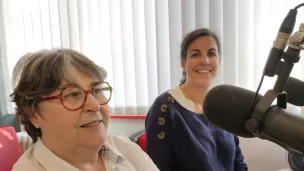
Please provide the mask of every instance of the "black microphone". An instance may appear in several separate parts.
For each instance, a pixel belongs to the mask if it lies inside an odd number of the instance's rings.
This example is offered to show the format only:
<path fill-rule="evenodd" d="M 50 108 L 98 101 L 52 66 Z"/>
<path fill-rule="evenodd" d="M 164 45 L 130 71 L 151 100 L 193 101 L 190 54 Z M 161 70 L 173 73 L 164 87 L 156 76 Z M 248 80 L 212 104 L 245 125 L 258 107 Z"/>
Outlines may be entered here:
<path fill-rule="evenodd" d="M 203 105 L 203 110 L 206 117 L 211 123 L 220 128 L 239 136 L 248 138 L 253 137 L 257 137 L 271 141 L 279 145 L 288 150 L 304 152 L 304 118 L 290 112 L 275 105 L 272 105 L 265 114 L 259 128 L 260 137 L 246 129 L 246 122 L 250 119 L 252 115 L 249 111 L 255 93 L 251 91 L 241 88 L 229 85 L 221 85 L 213 88 L 206 95 Z M 262 96 L 258 95 L 254 103 L 254 107 L 261 100 Z"/>
<path fill-rule="evenodd" d="M 264 74 L 271 77 L 275 75 L 276 67 L 277 63 L 281 60 L 281 56 L 284 51 L 285 48 L 291 33 L 292 33 L 296 22 L 297 9 L 291 9 L 287 15 L 284 19 L 281 25 L 277 34 L 277 36 L 270 51 L 269 55 L 264 68 L 263 73 Z"/>

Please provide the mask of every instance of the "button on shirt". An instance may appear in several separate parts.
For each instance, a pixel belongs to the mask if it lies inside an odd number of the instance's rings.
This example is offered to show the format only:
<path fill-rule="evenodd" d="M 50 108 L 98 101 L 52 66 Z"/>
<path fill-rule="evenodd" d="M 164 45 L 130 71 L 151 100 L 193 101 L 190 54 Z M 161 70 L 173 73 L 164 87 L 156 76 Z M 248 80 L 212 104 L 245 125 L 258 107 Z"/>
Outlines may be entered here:
<path fill-rule="evenodd" d="M 159 170 L 152 161 L 146 153 L 142 151 L 140 147 L 136 144 L 130 141 L 128 138 L 124 137 L 109 135 L 104 145 L 99 154 L 102 158 L 105 165 L 107 171 L 159 171 Z M 39 138 L 38 141 L 29 148 L 21 157 L 14 166 L 13 171 L 62 171 L 80 171 L 80 170 L 57 156 L 44 145 L 42 141 Z M 28 136 L 30 138 L 28 135 L 22 135 L 23 137 L 21 143 L 21 147 L 24 142 L 28 142 L 27 138 L 24 138 L 24 136 Z"/>

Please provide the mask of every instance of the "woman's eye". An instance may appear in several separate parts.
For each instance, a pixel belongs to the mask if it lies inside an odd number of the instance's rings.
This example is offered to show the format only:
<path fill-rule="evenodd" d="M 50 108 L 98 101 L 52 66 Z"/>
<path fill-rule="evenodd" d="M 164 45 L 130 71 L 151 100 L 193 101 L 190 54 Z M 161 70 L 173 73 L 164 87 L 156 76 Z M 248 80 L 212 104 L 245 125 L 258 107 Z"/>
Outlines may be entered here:
<path fill-rule="evenodd" d="M 103 89 L 99 88 L 96 88 L 93 90 L 95 94 L 98 94 L 102 93 Z"/>
<path fill-rule="evenodd" d="M 208 55 L 210 57 L 216 56 L 216 53 L 212 52 L 209 52 Z"/>
<path fill-rule="evenodd" d="M 75 92 L 73 93 L 68 94 L 67 98 L 68 97 L 75 97 L 79 96 L 79 93 L 78 92 Z"/>
<path fill-rule="evenodd" d="M 197 57 L 201 55 L 199 53 L 195 53 L 190 56 L 192 57 Z"/>

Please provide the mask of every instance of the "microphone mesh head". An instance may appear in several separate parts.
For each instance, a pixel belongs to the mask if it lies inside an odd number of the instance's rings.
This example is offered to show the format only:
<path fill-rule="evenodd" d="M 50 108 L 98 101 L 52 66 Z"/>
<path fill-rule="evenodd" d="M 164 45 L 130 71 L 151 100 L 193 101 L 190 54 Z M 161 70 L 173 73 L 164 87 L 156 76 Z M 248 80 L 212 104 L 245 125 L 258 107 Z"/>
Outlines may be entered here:
<path fill-rule="evenodd" d="M 207 94 L 204 101 L 203 108 L 204 113 L 206 117 L 210 122 L 216 126 L 236 135 L 244 137 L 254 137 L 251 132 L 247 131 L 245 127 L 246 121 L 250 118 L 251 114 L 249 111 L 255 93 L 251 91 L 241 88 L 230 85 L 219 85 L 210 90 Z M 256 100 L 255 105 L 261 98 L 261 96 L 259 95 Z"/>

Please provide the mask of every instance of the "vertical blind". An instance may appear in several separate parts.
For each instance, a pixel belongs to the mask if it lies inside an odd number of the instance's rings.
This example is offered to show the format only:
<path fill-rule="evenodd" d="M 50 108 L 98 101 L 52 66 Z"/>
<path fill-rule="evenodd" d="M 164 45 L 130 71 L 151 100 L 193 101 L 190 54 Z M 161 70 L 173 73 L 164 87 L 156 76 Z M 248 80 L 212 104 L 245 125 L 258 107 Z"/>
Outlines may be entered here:
<path fill-rule="evenodd" d="M 179 85 L 181 77 L 180 57 L 179 52 L 182 39 L 186 34 L 195 29 L 204 27 L 212 29 L 221 39 L 223 53 L 220 71 L 215 85 L 224 83 L 238 86 L 253 90 L 257 88 L 265 62 L 280 25 L 289 10 L 299 4 L 302 0 L 245 0 L 25 0 L 0 0 L 0 41 L 1 45 L 0 78 L 0 103 L 1 113 L 13 113 L 13 105 L 9 100 L 9 95 L 12 91 L 11 84 L 11 76 L 12 70 L 18 59 L 25 53 L 43 49 L 60 48 L 70 48 L 82 52 L 99 65 L 105 68 L 108 73 L 107 81 L 114 87 L 113 99 L 109 102 L 114 114 L 145 114 L 150 106 L 158 95 L 171 88 Z M 303 59 L 294 68 L 292 75 L 300 79 L 304 77 Z M 261 93 L 273 87 L 274 78 L 267 78 L 264 82 Z M 299 9 L 295 32 L 303 19 L 303 9 Z"/>

